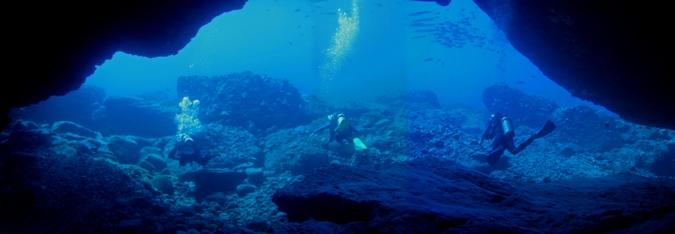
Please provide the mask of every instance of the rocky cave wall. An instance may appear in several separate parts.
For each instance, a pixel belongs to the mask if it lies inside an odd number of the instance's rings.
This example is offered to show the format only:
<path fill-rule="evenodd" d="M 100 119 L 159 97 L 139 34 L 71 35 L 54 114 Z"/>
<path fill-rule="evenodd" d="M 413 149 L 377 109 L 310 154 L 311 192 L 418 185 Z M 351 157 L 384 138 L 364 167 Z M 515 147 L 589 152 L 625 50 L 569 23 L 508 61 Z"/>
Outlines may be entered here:
<path fill-rule="evenodd" d="M 68 92 L 77 89 L 96 68 L 117 51 L 148 57 L 166 56 L 175 54 L 195 36 L 200 27 L 224 12 L 242 8 L 247 0 L 177 0 L 173 1 L 151 0 L 102 0 L 81 2 L 67 1 L 46 2 L 16 1 L 6 4 L 5 9 L 14 13 L 11 18 L 3 19 L 3 29 L 7 30 L 3 39 L 9 54 L 5 54 L 9 61 L 5 74 L 13 74 L 2 79 L 0 87 L 0 126 L 6 126 L 9 120 L 6 114 L 10 108 L 28 105 L 44 100 L 51 96 L 63 95 Z"/>

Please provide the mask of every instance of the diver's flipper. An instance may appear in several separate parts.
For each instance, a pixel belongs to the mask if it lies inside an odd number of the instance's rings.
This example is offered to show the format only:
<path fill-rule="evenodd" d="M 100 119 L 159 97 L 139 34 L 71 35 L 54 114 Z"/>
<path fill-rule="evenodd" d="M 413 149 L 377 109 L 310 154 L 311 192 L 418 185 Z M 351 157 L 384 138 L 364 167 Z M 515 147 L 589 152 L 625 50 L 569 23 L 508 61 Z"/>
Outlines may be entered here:
<path fill-rule="evenodd" d="M 356 137 L 354 138 L 353 139 L 353 145 L 355 150 L 358 151 L 366 150 L 367 148 L 367 146 L 362 142 L 360 138 Z"/>
<path fill-rule="evenodd" d="M 545 124 L 534 136 L 534 137 L 539 138 L 547 135 L 553 131 L 556 127 L 556 125 L 552 122 L 550 120 L 545 123 Z"/>

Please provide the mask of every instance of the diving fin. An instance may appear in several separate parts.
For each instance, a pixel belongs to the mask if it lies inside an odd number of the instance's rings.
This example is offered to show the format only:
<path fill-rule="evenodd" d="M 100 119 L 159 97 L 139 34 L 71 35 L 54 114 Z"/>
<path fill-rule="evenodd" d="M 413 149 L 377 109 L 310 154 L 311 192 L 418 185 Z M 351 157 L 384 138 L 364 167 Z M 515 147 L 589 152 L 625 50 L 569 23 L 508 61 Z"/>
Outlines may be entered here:
<path fill-rule="evenodd" d="M 353 139 L 353 145 L 355 150 L 358 151 L 366 150 L 367 148 L 367 146 L 362 142 L 360 138 L 356 137 L 354 138 Z"/>
<path fill-rule="evenodd" d="M 547 135 L 553 131 L 556 127 L 556 126 L 553 122 L 549 120 L 545 124 L 534 136 L 537 138 L 539 138 Z"/>

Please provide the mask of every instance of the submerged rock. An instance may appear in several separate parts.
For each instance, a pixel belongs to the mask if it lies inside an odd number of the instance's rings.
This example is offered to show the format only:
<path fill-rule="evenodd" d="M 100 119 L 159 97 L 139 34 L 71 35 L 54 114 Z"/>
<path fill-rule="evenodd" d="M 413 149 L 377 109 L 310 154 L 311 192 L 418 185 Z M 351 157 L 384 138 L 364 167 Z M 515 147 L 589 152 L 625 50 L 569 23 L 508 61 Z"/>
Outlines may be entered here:
<path fill-rule="evenodd" d="M 64 134 L 68 133 L 73 134 L 84 137 L 92 138 L 96 139 L 101 137 L 101 134 L 78 124 L 73 122 L 65 121 L 58 121 L 52 124 L 51 131 L 55 133 Z"/>
<path fill-rule="evenodd" d="M 261 76 L 248 72 L 215 77 L 179 77 L 177 88 L 179 97 L 187 96 L 191 99 L 201 100 L 200 120 L 207 123 L 212 122 L 226 125 L 242 127 L 255 133 L 273 128 L 284 128 L 296 126 L 308 120 L 303 108 L 305 104 L 297 89 L 286 81 Z"/>
<path fill-rule="evenodd" d="M 650 220 L 661 225 L 652 225 L 653 231 L 664 231 L 675 226 L 675 181 L 656 181 L 634 176 L 621 176 L 579 181 L 558 182 L 541 185 L 510 183 L 493 179 L 483 174 L 449 162 L 437 161 L 418 161 L 379 168 L 360 168 L 340 166 L 333 166 L 320 169 L 309 175 L 299 182 L 281 189 L 274 195 L 273 200 L 292 222 L 299 222 L 303 229 L 317 231 L 326 229 L 324 225 L 317 226 L 313 220 L 326 221 L 339 224 L 333 232 L 426 233 L 453 232 L 518 232 L 602 232 L 628 230 L 637 227 Z"/>
<path fill-rule="evenodd" d="M 321 139 L 311 134 L 311 130 L 307 126 L 291 129 L 287 129 L 276 132 L 269 135 L 263 139 L 263 148 L 265 152 L 265 160 L 264 165 L 267 170 L 279 172 L 290 171 L 295 174 L 304 174 L 322 166 L 328 165 L 333 160 L 338 158 L 336 153 L 325 148 L 322 145 Z"/>
<path fill-rule="evenodd" d="M 52 146 L 52 142 L 53 136 L 49 130 L 31 121 L 17 121 L 11 125 L 5 133 L 6 135 L 0 145 L 0 152 L 31 152 L 36 153 L 41 152 L 51 146 Z"/>
<path fill-rule="evenodd" d="M 257 188 L 256 186 L 249 184 L 241 184 L 236 187 L 236 191 L 239 196 L 245 196 L 245 195 L 255 191 Z"/>
<path fill-rule="evenodd" d="M 167 167 L 167 163 L 166 160 L 162 154 L 161 149 L 154 147 L 145 147 L 140 150 L 140 160 L 138 164 L 141 167 L 147 170 L 157 172 L 161 171 Z"/>
<path fill-rule="evenodd" d="M 554 121 L 558 127 L 550 137 L 558 137 L 560 142 L 574 143 L 584 149 L 591 151 L 608 151 L 625 145 L 631 141 L 623 138 L 623 133 L 626 133 L 630 128 L 629 126 L 616 119 L 600 114 L 595 110 L 587 106 L 578 106 L 569 108 L 562 108 L 555 113 Z"/>
<path fill-rule="evenodd" d="M 158 175 L 160 176 L 155 176 L 150 182 L 155 189 L 165 194 L 173 194 L 175 190 L 174 185 L 174 178 L 171 177 L 173 176 L 165 175 Z"/>
<path fill-rule="evenodd" d="M 535 129 L 539 129 L 545 121 L 551 118 L 554 111 L 558 108 L 557 104 L 550 100 L 539 97 L 526 94 L 516 89 L 502 85 L 489 86 L 484 90 L 482 98 L 484 104 L 490 113 L 500 112 L 509 116 L 510 116 L 513 122 L 516 126 L 521 125 L 528 126 Z"/>
<path fill-rule="evenodd" d="M 189 180 L 194 182 L 196 186 L 196 190 L 194 196 L 199 199 L 204 198 L 211 194 L 220 192 L 225 193 L 229 193 L 235 191 L 238 185 L 240 185 L 246 178 L 246 173 L 242 171 L 237 171 L 226 169 L 203 169 L 181 175 L 179 179 L 183 181 Z"/>
<path fill-rule="evenodd" d="M 164 152 L 170 157 L 183 161 L 183 164 L 192 162 L 196 162 L 209 168 L 219 168 L 232 169 L 242 164 L 261 165 L 263 158 L 263 154 L 258 144 L 257 138 L 249 132 L 242 128 L 222 125 L 213 123 L 201 127 L 201 130 L 192 135 L 193 141 L 188 143 L 177 142 L 174 137 L 169 144 L 166 144 Z"/>
<path fill-rule="evenodd" d="M 140 152 L 143 147 L 147 146 L 151 143 L 145 139 L 137 137 L 129 136 L 111 136 L 108 140 L 107 148 L 114 154 L 118 162 L 124 164 L 134 164 L 138 163 L 141 158 L 141 152 Z"/>
<path fill-rule="evenodd" d="M 120 228 L 125 229 L 125 219 L 136 219 L 151 223 L 156 222 L 166 211 L 154 198 L 153 193 L 140 182 L 132 178 L 116 164 L 109 161 L 76 155 L 71 157 L 61 157 L 57 155 L 3 154 L 0 158 L 0 168 L 3 172 L 0 182 L 0 217 L 0 230 L 9 232 L 52 233 L 63 233 L 84 232 L 91 233 L 106 232 Z M 153 226 L 145 226 L 146 229 L 153 230 Z"/>

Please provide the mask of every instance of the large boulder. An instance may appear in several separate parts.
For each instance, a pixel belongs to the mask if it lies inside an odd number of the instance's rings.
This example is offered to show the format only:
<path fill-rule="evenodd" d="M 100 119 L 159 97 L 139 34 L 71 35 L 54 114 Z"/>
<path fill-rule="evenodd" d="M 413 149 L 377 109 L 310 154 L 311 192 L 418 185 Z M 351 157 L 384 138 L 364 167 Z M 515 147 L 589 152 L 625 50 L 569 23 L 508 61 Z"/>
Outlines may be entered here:
<path fill-rule="evenodd" d="M 205 127 L 208 129 L 202 139 L 209 142 L 202 147 L 201 153 L 207 155 L 210 159 L 207 166 L 214 168 L 234 168 L 243 164 L 248 164 L 261 165 L 263 160 L 263 154 L 261 149 L 258 145 L 258 140 L 254 135 L 243 129 L 234 127 L 224 126 L 216 124 L 210 124 Z"/>
<path fill-rule="evenodd" d="M 265 161 L 264 165 L 267 170 L 279 172 L 289 171 L 295 174 L 305 174 L 319 167 L 327 165 L 334 160 L 346 160 L 343 158 L 339 157 L 337 153 L 321 146 L 326 141 L 320 137 L 312 135 L 312 131 L 320 124 L 316 123 L 308 126 L 302 126 L 290 129 L 283 130 L 270 134 L 263 139 L 263 147 L 265 154 Z M 322 134 L 326 134 L 326 139 L 328 133 L 324 132 Z"/>
<path fill-rule="evenodd" d="M 108 142 L 107 147 L 110 152 L 114 155 L 119 163 L 124 164 L 134 164 L 138 163 L 141 158 L 141 149 L 146 146 L 148 146 L 152 143 L 149 140 L 137 137 L 131 136 L 120 136 L 116 135 L 108 138 Z"/>
<path fill-rule="evenodd" d="M 167 159 L 162 153 L 162 149 L 152 146 L 143 147 L 140 151 L 140 160 L 138 163 L 139 166 L 149 171 L 157 172 L 161 171 L 167 167 Z"/>
<path fill-rule="evenodd" d="M 297 222 L 306 229 L 331 233 L 354 232 L 395 233 L 449 233 L 503 232 L 510 233 L 535 232 L 601 232 L 638 230 L 647 221 L 652 222 L 650 231 L 664 231 L 674 227 L 675 215 L 675 181 L 651 181 L 642 177 L 626 176 L 585 180 L 581 186 L 577 180 L 543 185 L 521 184 L 511 184 L 491 178 L 481 173 L 448 162 L 434 161 L 419 161 L 376 168 L 362 168 L 336 165 L 319 169 L 298 182 L 281 189 L 273 196 L 273 200 L 292 222 Z M 335 225 L 327 230 L 325 225 L 316 226 L 316 221 L 327 221 Z"/>
<path fill-rule="evenodd" d="M 236 191 L 237 186 L 241 184 L 246 178 L 246 173 L 240 170 L 222 169 L 203 169 L 183 174 L 178 178 L 183 181 L 191 181 L 195 183 L 196 188 L 193 194 L 197 199 L 202 199 L 214 193 L 228 193 Z"/>
<path fill-rule="evenodd" d="M 304 110 L 305 103 L 297 89 L 285 80 L 274 79 L 247 72 L 215 77 L 194 76 L 188 77 L 179 77 L 177 85 L 177 90 L 180 97 L 186 96 L 200 101 L 200 120 L 207 123 L 213 122 L 225 125 L 242 127 L 254 133 L 273 128 L 283 128 L 296 126 L 308 120 Z"/>
<path fill-rule="evenodd" d="M 630 126 L 615 118 L 602 114 L 587 106 L 574 106 L 576 107 L 563 108 L 556 112 L 554 121 L 558 127 L 550 137 L 557 137 L 560 142 L 571 143 L 578 145 L 584 150 L 595 151 L 608 151 L 612 149 L 622 147 L 631 141 L 623 135 L 630 130 Z"/>
<path fill-rule="evenodd" d="M 263 154 L 261 149 L 258 145 L 258 141 L 256 137 L 244 129 L 237 127 L 228 126 L 212 123 L 201 127 L 199 131 L 192 135 L 193 141 L 188 145 L 191 149 L 188 154 L 183 149 L 186 145 L 173 139 L 166 147 L 165 151 L 173 158 L 178 159 L 182 157 L 187 157 L 210 168 L 227 168 L 231 169 L 243 165 L 261 165 L 263 160 Z"/>
<path fill-rule="evenodd" d="M 511 117 L 511 118 L 515 126 L 522 125 L 537 129 L 541 127 L 545 121 L 551 118 L 553 113 L 559 106 L 552 101 L 541 97 L 526 94 L 516 89 L 502 85 L 496 85 L 486 88 L 483 92 L 482 98 L 485 106 L 490 113 L 500 112 Z"/>
<path fill-rule="evenodd" d="M 439 157 L 445 157 L 459 154 L 457 151 L 467 150 L 466 145 L 472 139 L 463 131 L 462 126 L 469 122 L 466 115 L 460 111 L 454 111 L 451 109 L 440 109 L 438 110 L 410 110 L 405 113 L 409 118 L 407 136 L 412 143 L 412 147 L 410 151 L 412 157 L 416 158 L 432 156 Z M 468 156 L 468 152 L 463 152 L 464 156 Z"/>

